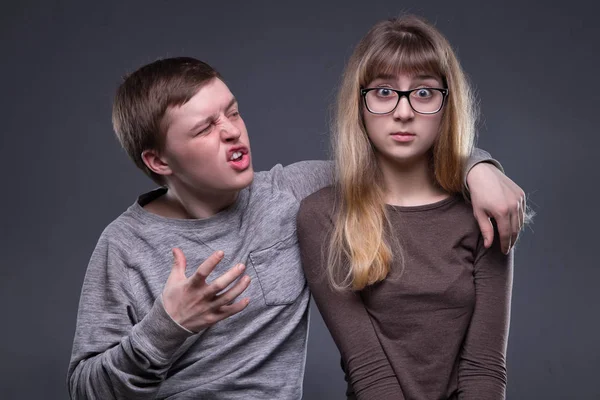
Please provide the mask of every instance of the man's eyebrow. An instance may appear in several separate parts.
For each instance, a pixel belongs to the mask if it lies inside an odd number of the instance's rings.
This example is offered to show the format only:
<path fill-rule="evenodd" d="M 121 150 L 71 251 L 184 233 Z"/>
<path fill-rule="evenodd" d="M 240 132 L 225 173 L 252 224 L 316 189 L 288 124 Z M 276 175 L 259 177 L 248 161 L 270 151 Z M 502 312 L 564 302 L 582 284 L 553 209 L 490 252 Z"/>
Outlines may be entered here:
<path fill-rule="evenodd" d="M 206 124 L 210 121 L 217 119 L 218 116 L 215 114 L 213 114 L 201 120 L 194 124 L 190 130 L 193 133 L 201 127 Z M 225 110 L 227 110 L 234 106 L 236 103 L 237 105 L 237 100 L 234 96 L 229 102 L 225 108 Z"/>
<path fill-rule="evenodd" d="M 199 128 L 208 123 L 208 122 L 213 120 L 217 118 L 216 117 L 215 115 L 211 115 L 199 121 L 190 128 L 190 133 L 195 133 Z"/>
<path fill-rule="evenodd" d="M 225 108 L 227 110 L 234 106 L 237 102 L 237 99 L 234 97 L 233 96 L 231 100 Z"/>

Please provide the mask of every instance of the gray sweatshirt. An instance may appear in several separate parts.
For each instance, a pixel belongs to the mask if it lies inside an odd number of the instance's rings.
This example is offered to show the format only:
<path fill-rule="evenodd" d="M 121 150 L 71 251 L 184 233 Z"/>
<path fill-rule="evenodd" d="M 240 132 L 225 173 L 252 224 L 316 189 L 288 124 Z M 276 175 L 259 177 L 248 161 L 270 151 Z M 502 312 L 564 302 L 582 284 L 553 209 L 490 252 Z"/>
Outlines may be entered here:
<path fill-rule="evenodd" d="M 309 293 L 300 263 L 295 222 L 300 200 L 332 182 L 331 162 L 307 161 L 284 167 L 277 165 L 270 171 L 257 173 L 252 184 L 241 192 L 233 206 L 209 218 L 200 220 L 183 220 L 164 218 L 146 211 L 142 206 L 164 194 L 167 189 L 158 189 L 142 196 L 104 230 L 92 255 L 82 288 L 73 347 L 67 380 L 70 397 L 76 399 L 127 399 L 166 398 L 189 399 L 301 399 L 307 340 Z M 186 256 L 188 277 L 215 250 L 224 250 L 225 256 L 208 279 L 208 283 L 239 262 L 243 262 L 252 281 L 242 296 L 251 298 L 249 305 L 241 312 L 195 334 L 190 333 L 174 322 L 164 310 L 160 295 L 171 270 L 173 246 L 181 248 Z M 477 151 L 470 161 L 470 166 L 490 158 L 486 152 Z"/>

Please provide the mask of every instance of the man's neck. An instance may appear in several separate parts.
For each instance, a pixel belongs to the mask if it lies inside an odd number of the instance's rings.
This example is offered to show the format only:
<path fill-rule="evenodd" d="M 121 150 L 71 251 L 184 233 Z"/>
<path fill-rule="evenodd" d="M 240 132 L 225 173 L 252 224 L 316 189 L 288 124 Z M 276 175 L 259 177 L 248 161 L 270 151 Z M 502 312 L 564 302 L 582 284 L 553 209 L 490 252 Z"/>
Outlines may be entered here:
<path fill-rule="evenodd" d="M 402 163 L 392 161 L 380 158 L 379 163 L 383 177 L 385 192 L 385 200 L 387 204 L 402 206 L 417 206 L 436 202 L 448 197 L 448 194 L 435 183 L 434 177 L 429 164 L 429 158 L 426 156 L 421 158 Z"/>
<path fill-rule="evenodd" d="M 177 219 L 203 219 L 208 218 L 233 205 L 237 199 L 240 191 L 223 193 L 211 193 L 211 194 L 192 192 L 178 188 L 169 187 L 167 193 L 144 206 L 145 210 L 163 217 Z"/>

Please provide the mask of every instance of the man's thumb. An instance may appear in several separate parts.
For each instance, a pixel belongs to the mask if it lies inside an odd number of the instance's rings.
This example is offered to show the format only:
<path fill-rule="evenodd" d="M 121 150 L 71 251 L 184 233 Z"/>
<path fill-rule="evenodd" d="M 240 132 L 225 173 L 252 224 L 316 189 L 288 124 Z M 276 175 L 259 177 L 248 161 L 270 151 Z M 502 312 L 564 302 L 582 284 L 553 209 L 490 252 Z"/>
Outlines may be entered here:
<path fill-rule="evenodd" d="M 171 273 L 169 277 L 169 281 L 173 278 L 177 279 L 177 280 L 181 279 L 185 279 L 186 259 L 181 249 L 177 248 L 172 248 L 173 258 L 174 256 L 173 263 Z"/>

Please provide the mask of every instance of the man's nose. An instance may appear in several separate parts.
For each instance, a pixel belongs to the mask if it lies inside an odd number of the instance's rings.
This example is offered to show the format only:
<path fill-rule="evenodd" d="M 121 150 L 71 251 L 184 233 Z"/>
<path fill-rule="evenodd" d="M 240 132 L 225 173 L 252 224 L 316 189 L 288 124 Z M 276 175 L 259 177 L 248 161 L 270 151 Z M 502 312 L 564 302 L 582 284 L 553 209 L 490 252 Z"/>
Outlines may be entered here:
<path fill-rule="evenodd" d="M 227 118 L 224 118 L 223 122 L 221 126 L 221 135 L 223 139 L 224 140 L 228 141 L 235 140 L 240 137 L 241 133 L 241 130 Z"/>

